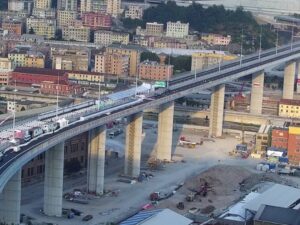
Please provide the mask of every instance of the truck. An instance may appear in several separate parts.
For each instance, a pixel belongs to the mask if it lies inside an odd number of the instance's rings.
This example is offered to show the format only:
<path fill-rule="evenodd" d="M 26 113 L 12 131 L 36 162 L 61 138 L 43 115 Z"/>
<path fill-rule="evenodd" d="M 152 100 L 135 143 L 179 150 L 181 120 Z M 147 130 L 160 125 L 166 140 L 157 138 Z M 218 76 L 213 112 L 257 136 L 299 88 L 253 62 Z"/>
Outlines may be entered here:
<path fill-rule="evenodd" d="M 62 118 L 58 120 L 57 121 L 59 127 L 57 128 L 63 128 L 67 126 L 68 126 L 68 120 L 64 118 Z"/>
<path fill-rule="evenodd" d="M 44 133 L 52 132 L 56 130 L 57 129 L 58 129 L 59 124 L 56 122 L 51 122 L 47 124 L 44 124 L 42 128 Z"/>
<path fill-rule="evenodd" d="M 20 143 L 23 143 L 29 141 L 31 138 L 31 136 L 28 130 L 15 130 L 14 133 L 14 138 L 18 140 L 19 140 Z"/>
<path fill-rule="evenodd" d="M 181 146 L 191 148 L 195 148 L 197 144 L 196 142 L 191 142 L 191 141 L 186 139 L 185 136 L 181 136 L 179 142 L 179 146 Z"/>
<path fill-rule="evenodd" d="M 109 136 L 111 139 L 119 135 L 123 132 L 121 129 L 117 129 L 112 131 L 109 133 Z"/>
<path fill-rule="evenodd" d="M 29 129 L 29 131 L 28 131 L 30 136 L 32 137 L 30 138 L 34 138 L 39 136 L 44 133 L 43 132 L 43 131 L 41 127 L 31 127 L 33 128 Z"/>

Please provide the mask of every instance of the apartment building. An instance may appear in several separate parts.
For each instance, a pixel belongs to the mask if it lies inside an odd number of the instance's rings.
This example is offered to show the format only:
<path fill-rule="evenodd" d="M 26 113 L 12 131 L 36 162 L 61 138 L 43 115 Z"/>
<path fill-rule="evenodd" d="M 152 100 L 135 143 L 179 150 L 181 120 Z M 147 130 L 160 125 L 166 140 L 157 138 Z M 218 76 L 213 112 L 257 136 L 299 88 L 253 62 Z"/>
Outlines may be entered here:
<path fill-rule="evenodd" d="M 125 55 L 129 56 L 129 76 L 136 76 L 138 72 L 138 65 L 140 62 L 140 55 L 141 53 L 144 49 L 139 46 L 131 45 L 112 44 L 106 48 L 106 52 L 111 53 L 117 53 L 121 55 Z"/>
<path fill-rule="evenodd" d="M 161 64 L 155 61 L 151 61 L 147 60 L 140 63 L 138 69 L 139 78 L 142 79 L 149 80 L 153 80 L 160 81 L 167 80 L 171 78 L 173 74 L 173 65 L 169 65 Z"/>
<path fill-rule="evenodd" d="M 74 26 L 75 21 L 78 16 L 78 15 L 77 11 L 58 10 L 57 13 L 57 25 L 59 28 L 71 26 Z"/>
<path fill-rule="evenodd" d="M 90 29 L 91 28 L 82 26 L 80 27 L 71 26 L 67 27 L 63 27 L 62 30 L 62 37 L 64 40 L 85 42 L 89 42 L 90 40 Z"/>
<path fill-rule="evenodd" d="M 34 8 L 43 9 L 50 9 L 52 5 L 52 0 L 34 0 Z"/>
<path fill-rule="evenodd" d="M 136 5 L 130 5 L 128 9 L 128 10 L 125 11 L 125 18 L 136 19 L 142 19 L 143 15 L 143 7 Z"/>
<path fill-rule="evenodd" d="M 230 35 L 226 36 L 221 35 L 217 34 L 202 34 L 201 39 L 205 41 L 210 45 L 215 45 L 228 46 L 226 45 L 230 44 L 231 40 L 231 36 Z"/>
<path fill-rule="evenodd" d="M 163 35 L 163 31 L 164 25 L 160 23 L 154 22 L 150 23 L 149 21 L 147 24 L 146 22 L 146 31 L 145 29 L 146 35 L 158 36 L 162 36 Z"/>
<path fill-rule="evenodd" d="M 90 63 L 90 50 L 86 49 L 78 49 L 74 48 L 70 49 L 66 48 L 51 48 L 52 69 L 53 68 L 64 70 L 83 71 L 88 71 Z"/>
<path fill-rule="evenodd" d="M 11 61 L 14 68 L 17 67 L 27 67 L 40 68 L 44 68 L 45 66 L 45 56 L 43 53 L 36 51 L 31 51 L 30 48 L 24 47 L 18 47 L 9 52 L 8 57 L 9 60 Z"/>
<path fill-rule="evenodd" d="M 13 66 L 12 61 L 7 58 L 0 58 L 0 85 L 8 85 L 10 83 L 11 73 L 13 70 Z"/>
<path fill-rule="evenodd" d="M 43 36 L 48 39 L 54 38 L 55 37 L 56 27 L 56 19 L 49 19 L 43 18 L 29 17 L 28 19 L 27 17 L 26 24 L 27 29 L 26 32 L 28 33 L 32 32 L 35 34 Z"/>
<path fill-rule="evenodd" d="M 212 65 L 216 65 L 225 61 L 233 60 L 237 57 L 234 55 L 228 55 L 223 52 L 210 51 L 206 52 L 208 51 L 204 52 L 192 53 L 192 61 L 191 70 L 199 69 L 200 70 L 207 68 Z"/>
<path fill-rule="evenodd" d="M 106 53 L 96 55 L 95 58 L 95 72 L 104 73 L 105 73 L 122 77 L 128 76 L 129 60 L 129 56 L 121 54 L 116 53 L 112 53 L 104 52 Z"/>
<path fill-rule="evenodd" d="M 68 80 L 73 83 L 77 84 L 90 86 L 91 85 L 99 85 L 99 82 L 103 83 L 105 79 L 105 74 L 103 73 L 93 72 L 75 71 L 67 71 Z M 103 70 L 104 72 L 104 69 Z"/>
<path fill-rule="evenodd" d="M 112 16 L 113 17 L 118 17 L 121 12 L 121 0 L 107 0 L 107 7 L 106 12 Z"/>
<path fill-rule="evenodd" d="M 94 43 L 105 46 L 111 45 L 113 43 L 118 43 L 127 45 L 129 42 L 129 33 L 118 32 L 110 31 L 99 30 L 94 33 Z"/>
<path fill-rule="evenodd" d="M 57 0 L 57 9 L 63 11 L 77 11 L 77 0 Z"/>
<path fill-rule="evenodd" d="M 23 23 L 21 21 L 13 20 L 4 20 L 2 23 L 2 28 L 3 30 L 7 30 L 9 34 L 22 35 L 23 27 Z"/>
<path fill-rule="evenodd" d="M 282 117 L 296 118 L 300 118 L 300 100 L 299 100 L 281 99 L 279 103 L 278 115 Z"/>
<path fill-rule="evenodd" d="M 179 21 L 175 22 L 167 22 L 167 26 L 166 35 L 167 37 L 182 38 L 186 37 L 188 35 L 189 31 L 189 23 L 182 23 Z"/>
<path fill-rule="evenodd" d="M 100 28 L 110 29 L 112 24 L 112 20 L 110 15 L 105 13 L 99 12 L 83 12 L 82 15 L 83 26 L 89 27 L 92 30 L 96 30 Z"/>
<path fill-rule="evenodd" d="M 39 18 L 50 18 L 55 19 L 56 17 L 56 10 L 54 9 L 44 9 L 34 8 L 32 11 L 32 16 Z"/>

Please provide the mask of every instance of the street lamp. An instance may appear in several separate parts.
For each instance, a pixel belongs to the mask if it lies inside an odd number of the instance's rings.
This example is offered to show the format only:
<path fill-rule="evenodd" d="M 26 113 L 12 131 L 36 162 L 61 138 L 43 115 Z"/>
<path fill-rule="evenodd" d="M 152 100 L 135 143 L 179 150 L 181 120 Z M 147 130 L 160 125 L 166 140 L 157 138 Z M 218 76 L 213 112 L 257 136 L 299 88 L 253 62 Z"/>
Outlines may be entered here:
<path fill-rule="evenodd" d="M 276 56 L 278 52 L 278 29 L 276 29 Z"/>
<path fill-rule="evenodd" d="M 240 59 L 240 66 L 242 66 L 242 59 L 243 55 L 242 57 L 243 51 L 243 30 L 242 28 L 241 41 L 241 46 Z"/>
<path fill-rule="evenodd" d="M 259 52 L 259 60 L 261 57 L 262 43 L 262 25 L 260 25 L 260 41 L 259 45 L 260 43 Z"/>
<path fill-rule="evenodd" d="M 293 50 L 293 44 L 294 30 L 294 26 L 292 27 L 291 38 L 291 50 Z"/>

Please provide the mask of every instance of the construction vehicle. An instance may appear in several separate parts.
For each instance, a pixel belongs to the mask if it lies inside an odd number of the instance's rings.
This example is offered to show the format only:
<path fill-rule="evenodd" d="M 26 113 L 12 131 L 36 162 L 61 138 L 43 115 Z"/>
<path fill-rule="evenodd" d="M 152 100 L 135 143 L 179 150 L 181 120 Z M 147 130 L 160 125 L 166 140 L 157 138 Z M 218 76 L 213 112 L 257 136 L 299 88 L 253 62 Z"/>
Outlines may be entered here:
<path fill-rule="evenodd" d="M 197 144 L 196 142 L 191 142 L 191 141 L 186 139 L 185 136 L 181 136 L 179 142 L 179 146 L 181 146 L 191 148 L 195 148 Z"/>

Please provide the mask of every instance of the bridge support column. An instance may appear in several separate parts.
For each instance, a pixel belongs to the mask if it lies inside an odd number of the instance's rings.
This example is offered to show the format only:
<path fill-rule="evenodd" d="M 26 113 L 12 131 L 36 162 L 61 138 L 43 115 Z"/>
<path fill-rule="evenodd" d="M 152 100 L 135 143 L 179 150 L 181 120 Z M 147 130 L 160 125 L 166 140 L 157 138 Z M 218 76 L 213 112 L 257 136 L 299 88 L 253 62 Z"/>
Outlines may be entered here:
<path fill-rule="evenodd" d="M 283 94 L 282 98 L 285 99 L 293 99 L 294 91 L 295 74 L 296 70 L 296 62 L 294 61 L 290 62 L 288 62 L 285 67 L 284 72 L 284 79 L 283 90 Z"/>
<path fill-rule="evenodd" d="M 263 93 L 264 85 L 264 71 L 262 71 L 252 75 L 252 83 L 251 96 L 250 109 L 250 113 L 253 114 L 262 114 Z"/>
<path fill-rule="evenodd" d="M 139 176 L 140 172 L 141 151 L 142 137 L 142 132 L 143 114 L 144 113 L 140 112 L 127 117 L 128 123 L 126 127 L 126 132 L 125 163 L 124 173 L 129 176 L 134 177 L 135 177 Z"/>
<path fill-rule="evenodd" d="M 99 127 L 89 131 L 89 146 L 88 169 L 88 180 L 87 184 L 89 193 L 93 193 L 97 195 L 102 195 L 104 190 L 104 180 L 105 160 L 105 156 L 106 134 L 106 130 L 105 126 L 101 126 Z"/>
<path fill-rule="evenodd" d="M 157 157 L 157 159 L 169 161 L 171 161 L 172 153 L 172 146 L 173 126 L 174 106 L 174 102 L 172 101 L 173 102 L 166 103 L 160 106 L 160 109 L 158 119 L 158 128 L 157 147 L 156 151 Z"/>
<path fill-rule="evenodd" d="M 6 224 L 16 224 L 14 225 L 20 224 L 20 218 L 21 196 L 21 171 L 18 171 L 10 180 L 6 185 L 3 191 L 0 195 L 0 223 L 2 222 Z"/>
<path fill-rule="evenodd" d="M 210 115 L 209 134 L 209 136 L 213 136 L 218 137 L 222 136 L 222 132 L 224 115 L 224 103 L 225 89 L 225 85 L 223 84 L 218 86 L 214 87 L 213 92 L 211 96 Z"/>
<path fill-rule="evenodd" d="M 63 181 L 64 159 L 64 142 L 58 144 L 51 149 L 46 151 L 45 162 L 45 171 L 44 194 L 44 213 L 49 216 L 58 216 L 58 217 L 62 215 L 62 205 L 63 185 Z"/>

